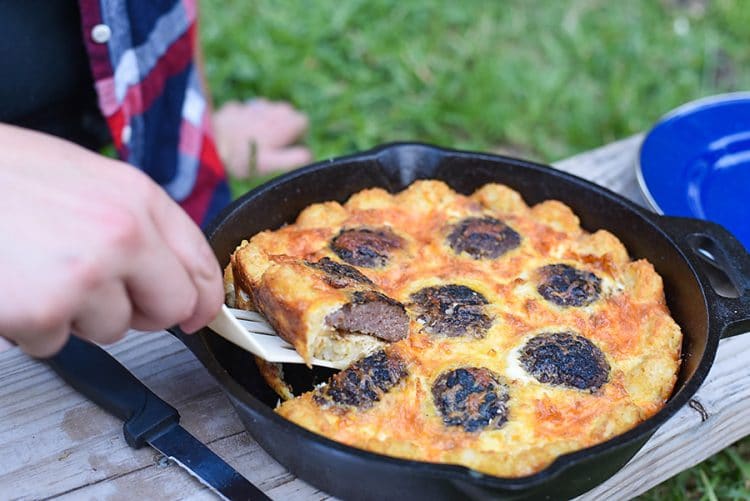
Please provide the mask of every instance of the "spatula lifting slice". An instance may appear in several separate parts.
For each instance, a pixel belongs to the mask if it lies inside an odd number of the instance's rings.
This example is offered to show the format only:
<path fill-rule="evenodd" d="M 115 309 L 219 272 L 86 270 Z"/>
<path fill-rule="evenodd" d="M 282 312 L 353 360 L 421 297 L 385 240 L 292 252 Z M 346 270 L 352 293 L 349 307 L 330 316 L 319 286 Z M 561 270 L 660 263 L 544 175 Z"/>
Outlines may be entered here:
<path fill-rule="evenodd" d="M 207 325 L 212 330 L 234 344 L 270 362 L 289 363 L 305 363 L 301 356 L 297 353 L 291 345 L 277 335 L 273 328 L 269 325 L 263 316 L 258 313 L 245 310 L 232 308 L 222 305 L 222 309 L 215 319 Z M 345 362 L 334 362 L 313 358 L 311 360 L 312 365 L 341 369 L 345 367 Z"/>

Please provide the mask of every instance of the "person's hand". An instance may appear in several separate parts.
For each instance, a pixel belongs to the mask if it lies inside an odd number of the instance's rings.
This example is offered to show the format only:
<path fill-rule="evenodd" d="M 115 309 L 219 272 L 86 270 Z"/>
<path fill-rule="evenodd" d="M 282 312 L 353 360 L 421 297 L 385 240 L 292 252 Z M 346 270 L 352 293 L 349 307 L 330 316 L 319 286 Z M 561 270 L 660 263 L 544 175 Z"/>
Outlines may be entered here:
<path fill-rule="evenodd" d="M 310 162 L 312 158 L 310 151 L 302 146 L 292 146 L 306 131 L 308 124 L 307 117 L 285 102 L 273 102 L 262 99 L 255 99 L 243 104 L 236 101 L 227 102 L 212 116 L 218 150 L 228 172 L 236 178 L 245 178 L 252 174 L 288 170 Z"/>
<path fill-rule="evenodd" d="M 194 331 L 209 322 L 218 311 L 223 299 L 221 274 L 217 261 L 199 229 L 163 190 L 138 170 L 124 163 L 106 158 L 50 136 L 0 124 L 0 319 L 0 335 L 15 342 L 30 355 L 40 357 L 51 356 L 63 346 L 70 332 L 94 342 L 109 343 L 120 338 L 129 327 L 141 330 L 155 330 L 178 324 L 186 331 Z"/>

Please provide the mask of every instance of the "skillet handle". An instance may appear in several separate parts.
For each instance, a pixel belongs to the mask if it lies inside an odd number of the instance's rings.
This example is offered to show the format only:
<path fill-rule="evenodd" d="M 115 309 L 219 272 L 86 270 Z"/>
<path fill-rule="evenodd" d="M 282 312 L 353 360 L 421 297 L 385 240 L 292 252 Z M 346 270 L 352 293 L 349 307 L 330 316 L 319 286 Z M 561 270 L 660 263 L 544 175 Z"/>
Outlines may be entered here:
<path fill-rule="evenodd" d="M 699 277 L 705 290 L 708 305 L 723 327 L 722 337 L 728 337 L 750 331 L 750 255 L 741 242 L 722 226 L 712 222 L 694 219 L 662 216 L 658 218 L 660 227 L 669 234 L 682 250 Z"/>

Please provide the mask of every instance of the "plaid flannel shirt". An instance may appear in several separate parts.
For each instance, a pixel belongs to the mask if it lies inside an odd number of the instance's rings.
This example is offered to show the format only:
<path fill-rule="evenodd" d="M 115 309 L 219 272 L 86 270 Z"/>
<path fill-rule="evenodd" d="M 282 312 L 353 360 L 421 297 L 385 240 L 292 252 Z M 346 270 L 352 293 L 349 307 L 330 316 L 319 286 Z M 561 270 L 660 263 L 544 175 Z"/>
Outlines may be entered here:
<path fill-rule="evenodd" d="M 211 111 L 194 58 L 197 39 L 196 0 L 129 1 L 125 0 L 79 0 L 84 41 L 89 57 L 100 109 L 107 122 L 119 156 L 146 173 L 166 190 L 198 224 L 205 224 L 229 201 L 230 197 L 223 167 L 212 138 Z"/>

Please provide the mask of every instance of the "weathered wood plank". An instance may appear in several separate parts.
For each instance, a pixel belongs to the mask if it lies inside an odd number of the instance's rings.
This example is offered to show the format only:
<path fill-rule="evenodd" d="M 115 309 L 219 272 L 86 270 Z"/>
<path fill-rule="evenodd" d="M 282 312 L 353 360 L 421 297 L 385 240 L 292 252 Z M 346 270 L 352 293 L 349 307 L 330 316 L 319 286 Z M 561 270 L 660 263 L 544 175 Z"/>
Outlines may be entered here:
<path fill-rule="evenodd" d="M 179 466 L 165 463 L 150 447 L 135 451 L 126 445 L 122 435 L 122 423 L 83 398 L 57 378 L 46 366 L 27 357 L 16 348 L 0 354 L 0 424 L 0 493 L 12 498 L 46 498 L 64 495 L 73 498 L 112 498 L 133 499 L 134 495 L 150 498 L 177 499 L 191 493 L 213 497 L 200 483 L 184 473 Z M 290 493 L 315 497 L 316 489 L 292 477 L 250 438 L 225 397 L 214 381 L 185 347 L 168 333 L 134 333 L 108 350 L 155 392 L 180 411 L 183 426 L 272 496 L 284 499 Z"/>

